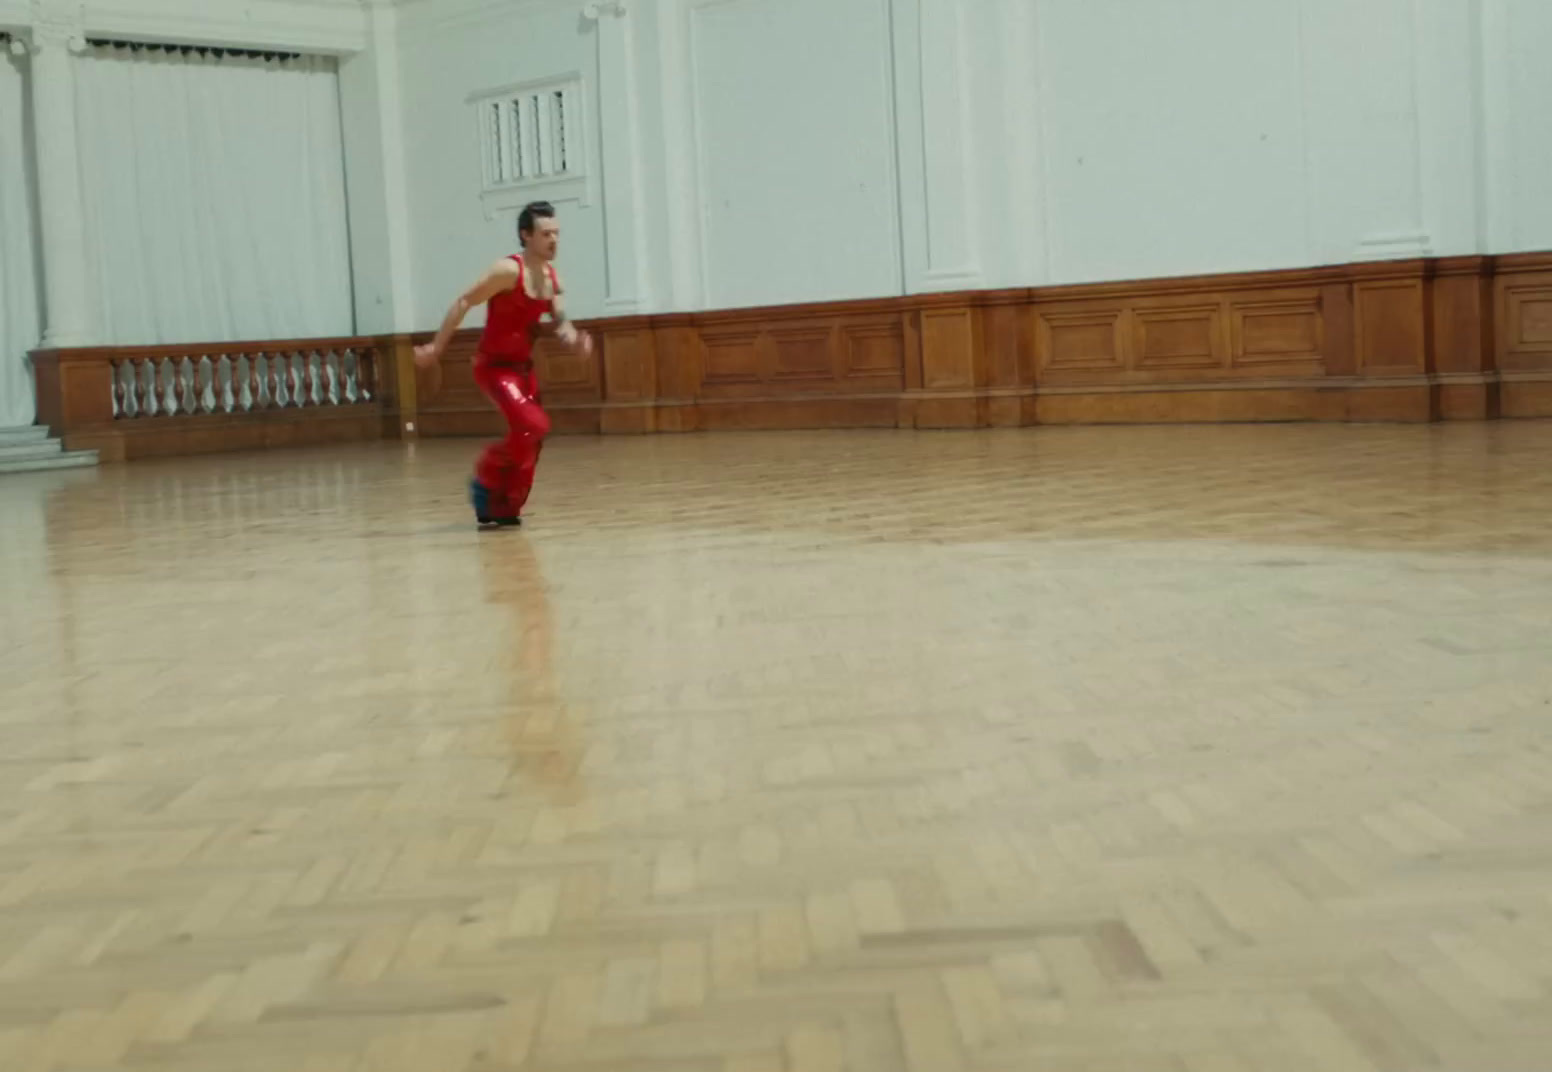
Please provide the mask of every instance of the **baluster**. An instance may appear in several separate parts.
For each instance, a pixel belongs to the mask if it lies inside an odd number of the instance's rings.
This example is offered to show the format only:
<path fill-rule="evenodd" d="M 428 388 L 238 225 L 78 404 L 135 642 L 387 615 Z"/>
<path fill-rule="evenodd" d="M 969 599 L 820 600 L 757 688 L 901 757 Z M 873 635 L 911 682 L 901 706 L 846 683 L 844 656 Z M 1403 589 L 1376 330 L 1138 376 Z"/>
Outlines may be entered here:
<path fill-rule="evenodd" d="M 144 359 L 136 363 L 136 389 L 140 398 L 142 414 L 147 417 L 155 417 L 160 411 L 154 359 Z"/>
<path fill-rule="evenodd" d="M 236 366 L 229 355 L 221 354 L 216 359 L 214 372 L 217 402 L 217 408 L 221 413 L 231 414 L 238 406 L 238 401 L 233 389 Z"/>
<path fill-rule="evenodd" d="M 196 384 L 198 396 L 198 411 L 205 415 L 213 414 L 216 410 L 215 383 L 215 366 L 209 355 L 202 355 L 196 367 Z"/>
<path fill-rule="evenodd" d="M 321 383 L 322 363 L 323 357 L 317 350 L 309 352 L 307 360 L 308 396 L 312 405 L 317 406 L 322 404 L 322 387 Z"/>
<path fill-rule="evenodd" d="M 362 393 L 363 400 L 370 401 L 375 397 L 376 389 L 376 348 L 369 347 L 360 354 L 359 360 L 361 367 Z"/>
<path fill-rule="evenodd" d="M 275 408 L 284 408 L 288 401 L 285 381 L 287 374 L 285 364 L 286 358 L 282 355 L 266 355 L 269 374 L 270 390 L 272 403 Z"/>
<path fill-rule="evenodd" d="M 342 365 L 345 381 L 345 399 L 348 404 L 353 404 L 358 401 L 358 376 L 359 368 L 355 353 L 352 349 L 347 348 L 342 357 Z"/>
<path fill-rule="evenodd" d="M 322 355 L 322 372 L 325 380 L 324 391 L 327 403 L 332 406 L 337 406 L 339 402 L 339 376 L 338 372 L 339 360 L 338 354 L 335 350 L 331 349 Z"/>
<path fill-rule="evenodd" d="M 114 360 L 109 363 L 112 370 L 112 384 L 110 389 L 112 414 L 114 420 L 120 419 L 123 413 L 123 389 L 120 374 L 121 361 Z"/>
<path fill-rule="evenodd" d="M 250 360 L 253 371 L 253 410 L 261 410 L 268 407 L 269 400 L 268 382 L 269 368 L 269 360 L 266 354 L 259 352 L 250 356 Z"/>
<path fill-rule="evenodd" d="M 307 350 L 301 350 L 299 354 L 301 364 L 298 373 L 298 406 L 305 407 L 316 403 L 312 395 L 312 376 L 311 372 L 312 352 Z"/>
<path fill-rule="evenodd" d="M 246 413 L 251 408 L 252 402 L 249 392 L 250 376 L 250 364 L 248 355 L 240 354 L 232 358 L 232 377 L 234 408 Z"/>
<path fill-rule="evenodd" d="M 190 356 L 184 355 L 180 365 L 183 391 L 181 398 L 182 411 L 186 414 L 192 415 L 198 412 L 199 405 L 198 390 L 198 367 Z"/>
<path fill-rule="evenodd" d="M 176 415 L 179 411 L 178 385 L 177 381 L 178 371 L 175 361 L 168 357 L 164 356 L 159 363 L 159 372 L 164 412 L 168 416 Z"/>
<path fill-rule="evenodd" d="M 121 395 L 121 410 L 126 418 L 133 419 L 140 415 L 140 407 L 138 398 L 136 365 L 133 359 L 127 359 L 121 363 L 118 373 L 118 389 Z"/>

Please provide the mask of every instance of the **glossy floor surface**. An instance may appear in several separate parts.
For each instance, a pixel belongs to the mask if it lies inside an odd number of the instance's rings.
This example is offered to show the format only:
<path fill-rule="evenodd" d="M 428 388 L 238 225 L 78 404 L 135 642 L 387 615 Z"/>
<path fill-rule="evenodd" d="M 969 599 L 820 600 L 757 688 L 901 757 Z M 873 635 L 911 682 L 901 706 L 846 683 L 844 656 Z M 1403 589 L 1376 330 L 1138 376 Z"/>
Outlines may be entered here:
<path fill-rule="evenodd" d="M 0 1069 L 202 1072 L 837 1072 L 1418 1072 L 1543 1072 L 1552 1066 L 1552 423 L 1446 427 L 1249 427 L 791 434 L 554 440 L 545 450 L 528 528 L 476 534 L 462 489 L 477 443 L 445 442 L 178 460 L 1 479 Z"/>

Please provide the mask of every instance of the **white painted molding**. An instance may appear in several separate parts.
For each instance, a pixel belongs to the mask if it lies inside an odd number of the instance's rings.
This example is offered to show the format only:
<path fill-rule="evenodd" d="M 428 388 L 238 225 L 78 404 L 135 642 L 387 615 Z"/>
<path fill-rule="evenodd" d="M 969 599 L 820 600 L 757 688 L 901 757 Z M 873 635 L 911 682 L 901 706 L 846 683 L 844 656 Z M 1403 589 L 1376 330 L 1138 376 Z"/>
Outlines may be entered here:
<path fill-rule="evenodd" d="M 670 275 L 672 282 L 671 307 L 681 310 L 702 309 L 706 304 L 701 233 L 703 229 L 700 202 L 698 131 L 690 59 L 690 14 L 686 0 L 662 0 L 656 5 L 660 51 L 659 69 L 665 148 L 666 219 L 668 223 Z"/>
<path fill-rule="evenodd" d="M 645 215 L 640 127 L 635 20 L 624 17 L 623 5 L 617 5 L 619 15 L 604 26 L 595 23 L 598 81 L 596 96 L 604 222 L 605 308 L 619 316 L 638 311 L 644 302 L 650 301 L 646 257 Z"/>
<path fill-rule="evenodd" d="M 1424 173 L 1424 158 L 1421 79 L 1426 75 L 1422 69 L 1421 22 L 1420 0 L 1412 0 L 1408 7 L 1408 38 L 1410 54 L 1409 85 L 1412 107 L 1411 141 L 1414 158 L 1411 173 L 1411 196 L 1412 202 L 1411 233 L 1404 237 L 1420 239 L 1428 245 L 1427 226 L 1424 218 L 1428 178 Z M 1369 245 L 1368 240 L 1364 240 L 1360 245 Z"/>
<path fill-rule="evenodd" d="M 1010 145 L 1008 165 L 1013 176 L 1010 222 L 1017 231 L 1019 247 L 1017 268 L 1027 282 L 1040 283 L 1053 278 L 1050 220 L 1051 213 L 1047 126 L 1047 102 L 1040 57 L 1041 41 L 1038 5 L 1021 0 L 1005 0 L 1009 31 L 1004 36 L 1001 56 L 1004 98 Z"/>
<path fill-rule="evenodd" d="M 294 51 L 327 55 L 343 55 L 362 51 L 368 46 L 370 10 L 359 4 L 319 4 L 295 3 L 288 0 L 250 0 L 232 16 L 216 5 L 186 5 L 200 14 L 166 10 L 167 5 L 144 4 L 137 7 L 89 0 L 79 6 L 81 24 L 86 36 L 183 44 Z"/>
<path fill-rule="evenodd" d="M 973 265 L 964 268 L 930 269 L 923 274 L 924 281 L 937 287 L 960 288 L 970 289 L 978 286 L 983 277 L 982 268 Z"/>
<path fill-rule="evenodd" d="M 923 282 L 976 285 L 982 277 L 978 235 L 979 213 L 975 189 L 972 99 L 967 54 L 964 0 L 918 0 L 917 49 L 925 202 L 926 258 Z M 957 242 L 945 241 L 948 235 L 959 236 Z"/>
<path fill-rule="evenodd" d="M 1513 27 L 1510 9 L 1504 0 L 1481 0 L 1479 66 L 1481 102 L 1478 119 L 1482 137 L 1480 175 L 1482 206 L 1482 251 L 1513 249 L 1515 234 L 1514 218 L 1513 159 L 1514 102 L 1510 59 Z"/>
<path fill-rule="evenodd" d="M 1400 259 L 1432 256 L 1432 239 L 1427 233 L 1414 233 L 1384 234 L 1373 235 L 1360 239 L 1355 248 L 1354 255 L 1356 260 L 1362 261 L 1374 259 Z"/>
<path fill-rule="evenodd" d="M 492 220 L 503 214 L 520 212 L 524 206 L 535 201 L 547 201 L 554 204 L 573 203 L 590 208 L 595 199 L 589 180 L 583 176 L 500 187 L 483 192 L 480 199 L 485 219 Z"/>
<path fill-rule="evenodd" d="M 537 15 L 558 10 L 575 10 L 580 18 L 584 17 L 582 0 L 401 0 L 399 7 L 400 24 L 418 30 L 434 28 L 463 26 L 493 18 L 506 18 L 512 15 L 514 7 L 521 6 L 526 14 Z"/>

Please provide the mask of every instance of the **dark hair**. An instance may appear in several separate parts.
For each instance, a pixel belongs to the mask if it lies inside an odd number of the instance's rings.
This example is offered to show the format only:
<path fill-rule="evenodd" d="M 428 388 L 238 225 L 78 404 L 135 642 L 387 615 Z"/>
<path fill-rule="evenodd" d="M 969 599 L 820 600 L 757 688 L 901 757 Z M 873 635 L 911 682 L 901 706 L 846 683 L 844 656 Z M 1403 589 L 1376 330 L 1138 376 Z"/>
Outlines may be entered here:
<path fill-rule="evenodd" d="M 536 221 L 541 218 L 554 218 L 556 214 L 553 205 L 545 201 L 537 201 L 526 205 L 520 213 L 518 223 L 518 231 L 520 240 L 526 247 L 526 236 L 534 232 Z"/>

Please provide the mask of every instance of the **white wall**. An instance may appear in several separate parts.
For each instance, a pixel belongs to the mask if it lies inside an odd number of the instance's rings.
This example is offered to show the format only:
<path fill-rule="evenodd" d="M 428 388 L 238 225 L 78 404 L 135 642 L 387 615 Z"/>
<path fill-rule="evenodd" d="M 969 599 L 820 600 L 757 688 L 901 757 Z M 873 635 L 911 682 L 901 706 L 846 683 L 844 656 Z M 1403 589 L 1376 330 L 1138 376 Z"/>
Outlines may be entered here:
<path fill-rule="evenodd" d="M 1552 110 L 1552 5 L 1542 0 L 943 0 L 625 0 L 626 14 L 587 18 L 579 0 L 316 0 L 0 0 L 0 28 L 44 16 L 71 20 L 89 34 L 326 52 L 340 56 L 356 319 L 362 331 L 427 328 L 484 263 L 517 248 L 513 215 L 480 206 L 478 145 L 468 95 L 526 80 L 580 71 L 586 83 L 590 176 L 583 202 L 562 202 L 564 261 L 575 309 L 585 316 L 1317 264 L 1381 257 L 1551 248 Z"/>
<path fill-rule="evenodd" d="M 421 327 L 434 327 L 450 302 L 489 262 L 519 250 L 514 214 L 488 217 L 480 201 L 482 175 L 476 121 L 467 99 L 470 94 L 521 82 L 580 72 L 592 92 L 599 85 L 596 32 L 582 28 L 577 4 L 524 3 L 490 6 L 470 17 L 461 13 L 469 5 L 432 0 L 404 7 L 399 17 L 399 74 L 405 136 L 411 249 L 414 267 L 416 320 Z M 598 189 L 592 190 L 586 207 L 562 206 L 563 271 L 573 309 L 601 311 L 605 297 L 603 221 Z M 590 160 L 597 164 L 601 150 L 596 92 L 589 113 Z M 481 323 L 481 310 L 468 323 Z"/>
<path fill-rule="evenodd" d="M 1552 246 L 1552 63 L 1552 5 L 1542 0 L 1484 0 L 1483 51 L 1486 83 L 1487 137 L 1486 151 L 1490 241 L 1497 250 L 1541 250 Z"/>
<path fill-rule="evenodd" d="M 900 284 L 900 247 L 887 0 L 787 0 L 782 4 L 700 3 L 689 8 L 687 68 L 692 117 L 690 158 L 698 165 L 694 179 L 702 208 L 700 254 L 705 302 L 714 307 L 866 297 L 896 291 Z"/>
<path fill-rule="evenodd" d="M 407 143 L 416 318 L 427 327 L 470 274 L 513 245 L 511 216 L 487 221 L 479 208 L 477 142 L 465 97 L 503 84 L 581 69 L 592 93 L 591 125 L 604 167 L 591 204 L 562 203 L 566 264 L 578 312 L 694 309 L 917 292 L 1289 267 L 1388 257 L 1552 248 L 1552 108 L 1552 5 L 1542 0 L 940 0 L 629 0 L 625 17 L 584 18 L 582 0 L 531 0 L 498 6 L 476 0 L 419 0 L 404 8 L 399 41 Z"/>

